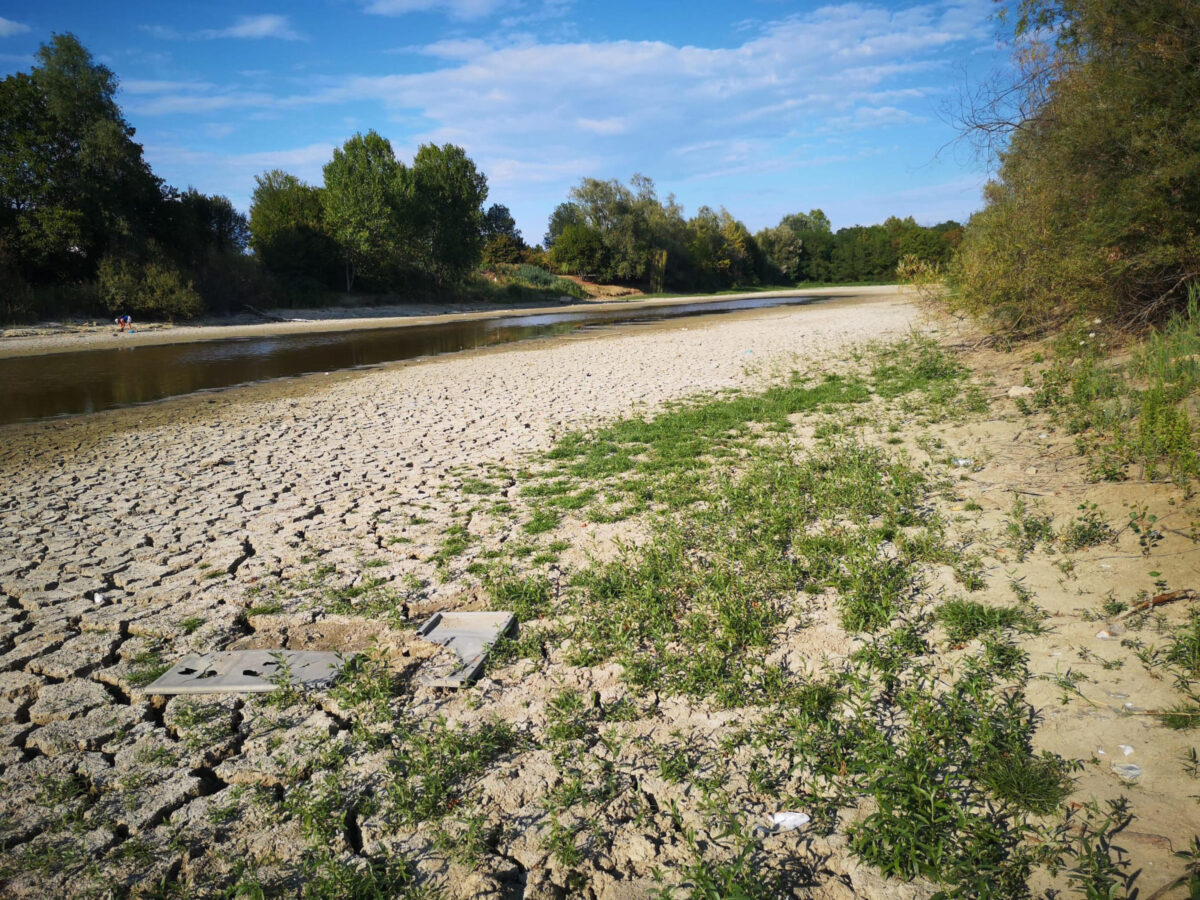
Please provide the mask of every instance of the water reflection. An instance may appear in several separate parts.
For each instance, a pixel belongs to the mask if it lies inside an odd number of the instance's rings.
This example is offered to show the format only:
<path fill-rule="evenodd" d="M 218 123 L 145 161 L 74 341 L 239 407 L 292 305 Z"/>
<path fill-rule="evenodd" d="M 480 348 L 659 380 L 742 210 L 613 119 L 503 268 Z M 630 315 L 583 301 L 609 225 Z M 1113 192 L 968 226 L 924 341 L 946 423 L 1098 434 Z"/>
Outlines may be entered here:
<path fill-rule="evenodd" d="M 118 348 L 0 360 L 0 424 L 116 408 L 204 390 L 285 377 L 381 364 L 575 332 L 588 328 L 811 302 L 813 298 L 777 297 L 683 305 L 656 309 L 558 313 L 380 329 Z"/>

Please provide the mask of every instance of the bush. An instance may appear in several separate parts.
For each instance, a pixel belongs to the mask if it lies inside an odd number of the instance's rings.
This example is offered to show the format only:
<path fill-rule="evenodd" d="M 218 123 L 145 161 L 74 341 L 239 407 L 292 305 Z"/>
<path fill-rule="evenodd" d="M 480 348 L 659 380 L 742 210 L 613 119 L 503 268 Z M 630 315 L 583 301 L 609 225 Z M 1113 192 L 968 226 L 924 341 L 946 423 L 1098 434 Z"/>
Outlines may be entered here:
<path fill-rule="evenodd" d="M 107 257 L 101 263 L 98 274 L 99 296 L 110 314 L 136 314 L 153 318 L 194 318 L 203 311 L 203 303 L 191 281 L 185 281 L 177 270 L 164 263 L 152 262 L 142 264 L 132 261 Z"/>
<path fill-rule="evenodd" d="M 1033 333 L 1077 317 L 1100 316 L 1137 327 L 1164 320 L 1186 302 L 1188 285 L 1200 278 L 1200 239 L 1194 226 L 1200 214 L 1200 107 L 1195 102 L 1200 80 L 1193 49 L 1200 44 L 1200 23 L 1192 3 L 1181 0 L 1083 0 L 1063 5 L 1046 0 L 1023 0 L 1014 43 L 1016 66 L 1023 81 L 1010 93 L 1023 96 L 1024 110 L 1015 125 L 1005 112 L 986 111 L 973 125 L 982 134 L 1009 129 L 998 180 L 987 186 L 985 209 L 970 221 L 952 275 L 961 308 L 991 318 L 999 328 Z"/>
<path fill-rule="evenodd" d="M 197 270 L 197 288 L 207 312 L 223 315 L 239 311 L 246 305 L 262 308 L 275 305 L 281 301 L 282 293 L 275 277 L 253 258 L 235 252 L 214 255 Z M 324 291 L 318 284 L 318 290 L 323 297 Z"/>
<path fill-rule="evenodd" d="M 532 286 L 543 287 L 549 287 L 554 285 L 558 278 L 550 272 L 537 266 L 527 264 L 523 264 L 518 266 L 514 274 L 515 280 L 523 282 Z"/>

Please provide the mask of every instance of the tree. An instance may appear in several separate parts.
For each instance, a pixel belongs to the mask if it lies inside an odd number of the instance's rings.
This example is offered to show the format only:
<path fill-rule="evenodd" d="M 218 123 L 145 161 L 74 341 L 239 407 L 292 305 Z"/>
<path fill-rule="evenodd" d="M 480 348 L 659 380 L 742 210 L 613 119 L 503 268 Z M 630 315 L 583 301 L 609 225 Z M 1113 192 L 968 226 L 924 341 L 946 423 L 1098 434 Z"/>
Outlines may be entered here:
<path fill-rule="evenodd" d="M 551 249 L 559 236 L 568 225 L 579 225 L 586 224 L 583 211 L 577 204 L 570 202 L 565 202 L 559 204 L 551 214 L 543 241 L 547 250 Z"/>
<path fill-rule="evenodd" d="M 448 144 L 440 147 L 430 144 L 420 147 L 404 179 L 404 203 L 410 207 L 414 232 L 422 251 L 418 262 L 439 286 L 457 280 L 478 265 L 482 249 L 483 205 L 488 193 L 486 178 L 460 147 Z"/>
<path fill-rule="evenodd" d="M 828 263 L 835 242 L 830 221 L 822 210 L 814 209 L 806 213 L 795 213 L 784 216 L 776 227 L 761 230 L 755 237 L 768 261 L 788 280 L 797 282 L 829 280 L 827 274 Z"/>
<path fill-rule="evenodd" d="M 527 248 L 515 221 L 507 207 L 499 204 L 492 204 L 483 215 L 482 233 L 483 241 L 483 262 L 488 265 L 520 263 Z"/>
<path fill-rule="evenodd" d="M 372 130 L 365 135 L 358 133 L 346 141 L 342 148 L 334 150 L 333 158 L 323 169 L 325 188 L 321 195 L 323 213 L 331 234 L 341 250 L 345 267 L 346 292 L 351 292 L 360 269 L 372 274 L 384 273 L 394 258 L 402 237 L 397 207 L 398 189 L 405 176 L 404 167 L 396 160 L 390 142 Z"/>
<path fill-rule="evenodd" d="M 39 281 L 92 278 L 101 257 L 111 252 L 142 251 L 161 202 L 161 184 L 143 160 L 141 146 L 133 141 L 134 129 L 128 125 L 115 101 L 116 77 L 104 66 L 97 63 L 73 35 L 63 33 L 39 49 L 33 71 L 9 76 L 0 84 L 0 235 L 26 278 Z"/>
<path fill-rule="evenodd" d="M 273 170 L 256 177 L 249 218 L 250 246 L 265 268 L 287 280 L 295 282 L 312 282 L 332 285 L 339 266 L 339 248 L 326 229 L 321 189 L 306 184 L 296 177 L 281 170 Z"/>
<path fill-rule="evenodd" d="M 1189 286 L 1200 278 L 1200 114 L 1200 21 L 1192 0 L 1020 0 L 1008 16 L 1018 78 L 977 105 L 964 120 L 973 133 L 1004 137 L 998 176 L 985 190 L 986 207 L 969 222 L 952 273 L 957 303 L 1010 329 L 1037 330 L 1071 315 L 1115 317 L 1127 323 L 1144 324 L 1166 316 L 1186 300 Z"/>
<path fill-rule="evenodd" d="M 585 224 L 568 224 L 561 231 L 550 250 L 550 257 L 554 265 L 562 271 L 569 272 L 581 277 L 592 276 L 607 269 L 606 250 L 601 234 L 597 229 Z"/>
<path fill-rule="evenodd" d="M 181 194 L 173 189 L 167 191 L 162 216 L 166 223 L 159 228 L 164 241 L 181 263 L 190 266 L 202 265 L 212 254 L 239 254 L 245 251 L 249 238 L 249 227 L 245 216 L 236 210 L 228 198 L 218 195 L 207 196 L 191 187 Z"/>

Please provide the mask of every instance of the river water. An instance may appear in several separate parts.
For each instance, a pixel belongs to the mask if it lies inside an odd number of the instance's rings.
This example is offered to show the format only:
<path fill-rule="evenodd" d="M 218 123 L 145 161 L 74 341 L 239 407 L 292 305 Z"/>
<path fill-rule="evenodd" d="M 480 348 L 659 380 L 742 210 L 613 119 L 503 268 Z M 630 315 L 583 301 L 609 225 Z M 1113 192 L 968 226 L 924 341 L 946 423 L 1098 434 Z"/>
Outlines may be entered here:
<path fill-rule="evenodd" d="M 733 299 L 624 310 L 591 311 L 581 310 L 409 326 L 139 346 L 0 359 L 0 425 L 113 409 L 196 392 L 299 375 L 371 366 L 595 329 L 694 316 L 812 303 L 825 298 L 796 295 Z"/>

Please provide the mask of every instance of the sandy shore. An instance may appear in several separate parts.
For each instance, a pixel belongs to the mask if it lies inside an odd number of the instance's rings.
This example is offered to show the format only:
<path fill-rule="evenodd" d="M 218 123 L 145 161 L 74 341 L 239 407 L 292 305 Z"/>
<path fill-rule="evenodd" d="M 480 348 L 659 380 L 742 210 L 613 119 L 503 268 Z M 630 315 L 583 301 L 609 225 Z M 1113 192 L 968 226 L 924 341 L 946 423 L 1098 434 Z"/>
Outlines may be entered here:
<path fill-rule="evenodd" d="M 448 313 L 445 305 L 413 304 L 383 307 L 341 308 L 306 310 L 269 310 L 270 315 L 294 320 L 285 322 L 256 322 L 241 315 L 221 324 L 173 325 L 163 323 L 135 324 L 133 332 L 122 333 L 112 324 L 19 327 L 0 330 L 0 358 L 109 348 L 115 346 L 140 346 L 288 334 L 317 333 L 435 324 L 439 322 L 481 320 L 553 312 L 627 310 L 701 302 L 720 302 L 743 297 L 769 297 L 773 296 L 868 297 L 897 294 L 901 289 L 895 286 L 834 288 L 665 299 L 560 304 L 551 306 L 498 307 L 475 304 L 455 304 Z"/>

